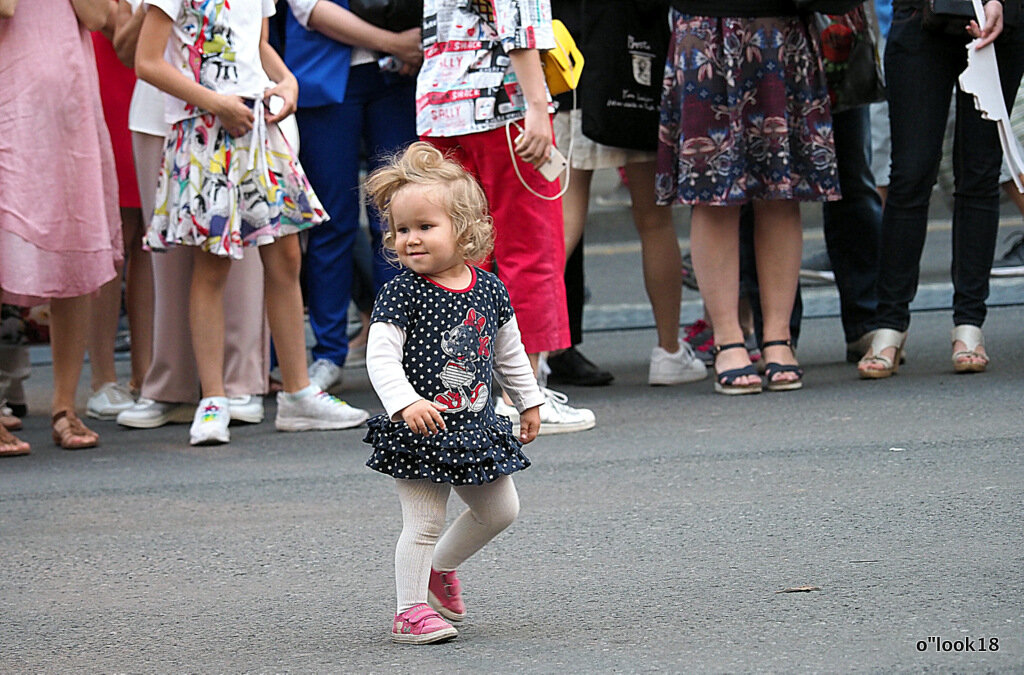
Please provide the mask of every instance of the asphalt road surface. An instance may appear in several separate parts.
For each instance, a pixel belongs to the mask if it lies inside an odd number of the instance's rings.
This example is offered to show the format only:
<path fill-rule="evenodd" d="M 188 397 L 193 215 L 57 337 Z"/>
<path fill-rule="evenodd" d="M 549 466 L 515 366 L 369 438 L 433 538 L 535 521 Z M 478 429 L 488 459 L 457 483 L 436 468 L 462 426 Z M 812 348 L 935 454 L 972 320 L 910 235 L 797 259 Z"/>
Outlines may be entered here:
<path fill-rule="evenodd" d="M 610 388 L 569 390 L 574 402 L 594 408 L 600 425 L 590 432 L 542 438 L 528 448 L 535 465 L 516 477 L 523 503 L 520 520 L 460 570 L 470 614 L 452 643 L 423 647 L 393 646 L 388 637 L 393 604 L 393 548 L 401 523 L 391 480 L 366 469 L 362 432 L 279 434 L 268 424 L 234 427 L 230 446 L 188 448 L 186 426 L 132 432 L 101 422 L 102 448 L 66 453 L 49 445 L 44 415 L 31 415 L 22 436 L 34 444 L 32 456 L 0 461 L 0 672 L 522 672 L 845 671 L 1024 672 L 1024 464 L 1022 422 L 1021 308 L 994 309 L 986 326 L 993 367 L 984 375 L 956 376 L 949 371 L 947 313 L 915 314 L 907 367 L 892 381 L 861 382 L 845 362 L 837 320 L 806 321 L 801 356 L 808 372 L 804 391 L 729 398 L 714 394 L 709 380 L 672 389 L 645 386 L 650 330 L 588 334 L 585 352 L 618 375 Z M 363 375 L 352 376 L 345 396 L 356 405 L 379 408 Z M 44 383 L 50 374 L 42 367 L 32 380 Z"/>
<path fill-rule="evenodd" d="M 617 375 L 612 387 L 567 390 L 573 403 L 595 409 L 599 427 L 589 432 L 542 438 L 526 448 L 535 465 L 515 477 L 523 505 L 519 521 L 459 570 L 470 614 L 451 643 L 421 647 L 392 645 L 388 636 L 394 607 L 393 550 L 402 523 L 392 481 L 366 468 L 362 432 L 280 434 L 269 423 L 233 427 L 230 446 L 190 449 L 185 425 L 135 432 L 99 421 L 100 449 L 64 452 L 51 445 L 46 414 L 52 372 L 40 364 L 29 382 L 31 414 L 20 436 L 33 444 L 32 456 L 0 460 L 0 673 L 25 672 L 461 672 L 465 673 L 700 672 L 1024 672 L 1024 304 L 1024 291 L 1012 282 L 1000 289 L 1006 306 L 991 310 L 985 329 L 993 364 L 986 375 L 955 376 L 950 370 L 949 311 L 915 312 L 905 368 L 892 380 L 865 383 L 845 361 L 840 323 L 824 309 L 805 321 L 799 356 L 808 373 L 803 391 L 731 398 L 714 394 L 710 380 L 670 389 L 646 387 L 646 367 L 654 336 L 642 318 L 645 300 L 628 211 L 598 210 L 590 237 L 591 316 L 611 318 L 586 335 L 583 352 Z M 928 291 L 948 307 L 948 229 L 939 222 L 930 234 L 921 274 Z M 354 405 L 380 410 L 364 372 L 352 370 L 343 394 Z M 820 245 L 820 231 L 811 230 L 807 249 Z M 824 303 L 833 289 L 810 289 Z"/>

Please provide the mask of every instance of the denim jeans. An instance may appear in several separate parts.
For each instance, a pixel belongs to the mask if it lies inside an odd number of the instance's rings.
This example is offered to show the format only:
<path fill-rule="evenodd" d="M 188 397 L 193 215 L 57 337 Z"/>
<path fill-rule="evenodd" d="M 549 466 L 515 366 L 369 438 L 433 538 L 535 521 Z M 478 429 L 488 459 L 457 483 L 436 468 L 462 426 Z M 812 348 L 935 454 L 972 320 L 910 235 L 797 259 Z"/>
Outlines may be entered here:
<path fill-rule="evenodd" d="M 967 62 L 964 39 L 922 31 L 920 10 L 897 8 L 884 55 L 892 135 L 892 173 L 883 218 L 878 298 L 877 327 L 906 331 L 910 322 L 909 304 L 915 296 L 919 280 L 920 260 L 927 228 L 929 198 L 937 177 L 947 114 L 953 89 Z M 981 119 L 971 96 L 957 89 L 953 162 L 955 176 L 952 266 L 954 325 L 982 325 L 985 318 L 990 269 L 997 237 L 999 212 L 999 173 L 1002 155 L 995 123 Z M 995 44 L 1004 99 L 1011 108 L 1024 66 L 1024 30 L 1017 28 L 1006 28 Z"/>

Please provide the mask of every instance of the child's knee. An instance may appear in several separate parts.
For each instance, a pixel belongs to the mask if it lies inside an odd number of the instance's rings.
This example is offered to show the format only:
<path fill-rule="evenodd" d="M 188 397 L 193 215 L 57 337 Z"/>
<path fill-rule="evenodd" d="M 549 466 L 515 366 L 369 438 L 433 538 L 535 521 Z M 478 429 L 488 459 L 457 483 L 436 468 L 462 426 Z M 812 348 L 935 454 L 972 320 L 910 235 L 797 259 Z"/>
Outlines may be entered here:
<path fill-rule="evenodd" d="M 408 522 L 403 525 L 403 534 L 411 536 L 416 544 L 423 545 L 435 545 L 444 529 L 445 523 L 445 519 L 442 515 L 440 518 L 434 518 L 418 519 L 412 522 Z"/>
<path fill-rule="evenodd" d="M 502 531 L 514 523 L 517 518 L 519 513 L 520 505 L 518 494 L 513 492 L 510 496 L 494 504 L 482 513 L 475 514 L 480 522 L 490 529 L 496 532 Z"/>
<path fill-rule="evenodd" d="M 302 258 L 301 249 L 298 243 L 297 235 L 289 235 L 271 244 L 260 248 L 261 257 L 264 265 L 265 275 L 274 283 L 280 285 L 297 279 L 300 271 Z"/>

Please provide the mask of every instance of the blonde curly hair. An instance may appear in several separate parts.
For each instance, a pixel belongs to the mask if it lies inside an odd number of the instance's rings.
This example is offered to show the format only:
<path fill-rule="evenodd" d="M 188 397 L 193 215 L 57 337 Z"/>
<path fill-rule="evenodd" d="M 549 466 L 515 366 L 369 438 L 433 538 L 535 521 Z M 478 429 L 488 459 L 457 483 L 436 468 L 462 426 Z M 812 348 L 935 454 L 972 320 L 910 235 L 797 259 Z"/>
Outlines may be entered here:
<path fill-rule="evenodd" d="M 464 258 L 469 261 L 481 261 L 493 250 L 493 221 L 487 211 L 487 199 L 477 180 L 457 163 L 428 143 L 417 140 L 403 151 L 394 155 L 389 162 L 368 176 L 365 185 L 367 195 L 382 216 L 387 220 L 388 228 L 383 237 L 383 243 L 391 260 L 395 260 L 396 227 L 391 212 L 391 205 L 396 195 L 408 185 L 439 186 L 443 188 L 439 193 L 444 201 L 443 206 L 451 220 L 458 247 Z"/>

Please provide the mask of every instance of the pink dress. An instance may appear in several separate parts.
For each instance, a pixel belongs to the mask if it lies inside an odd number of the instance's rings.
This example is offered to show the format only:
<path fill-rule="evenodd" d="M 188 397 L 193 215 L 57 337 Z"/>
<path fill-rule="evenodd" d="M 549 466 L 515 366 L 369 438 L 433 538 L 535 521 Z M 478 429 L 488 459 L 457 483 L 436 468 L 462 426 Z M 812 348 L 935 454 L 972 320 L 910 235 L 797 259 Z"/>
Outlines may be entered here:
<path fill-rule="evenodd" d="M 0 288 L 6 303 L 25 305 L 39 304 L 51 298 L 73 297 L 91 293 L 116 275 L 115 265 L 123 258 L 115 167 L 109 135 L 103 117 L 91 37 L 80 25 L 69 0 L 34 0 L 19 3 L 13 19 L 0 19 L 0 147 Z"/>

